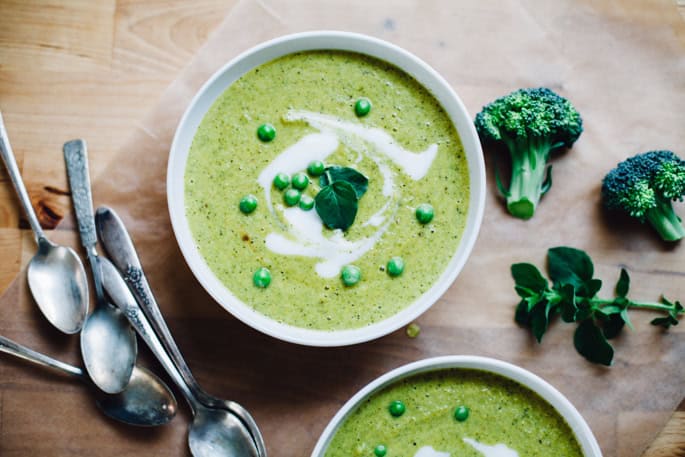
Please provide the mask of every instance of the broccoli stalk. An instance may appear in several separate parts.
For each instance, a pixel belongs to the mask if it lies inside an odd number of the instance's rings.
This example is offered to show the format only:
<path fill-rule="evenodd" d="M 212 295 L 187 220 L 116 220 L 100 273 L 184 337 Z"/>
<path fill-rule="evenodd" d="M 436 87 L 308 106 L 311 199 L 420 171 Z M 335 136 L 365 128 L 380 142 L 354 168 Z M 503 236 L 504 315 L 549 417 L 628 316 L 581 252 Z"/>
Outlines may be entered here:
<path fill-rule="evenodd" d="M 602 185 L 602 195 L 604 204 L 608 209 L 622 211 L 643 222 L 648 221 L 664 241 L 676 241 L 685 237 L 685 228 L 672 205 L 672 200 L 682 200 L 685 195 L 685 162 L 671 151 L 661 150 L 639 154 L 620 163 L 605 176 Z"/>
<path fill-rule="evenodd" d="M 582 121 L 579 114 L 569 101 L 546 88 L 521 89 L 498 99 L 485 106 L 475 119 L 476 128 L 484 142 L 504 143 L 509 150 L 512 166 L 512 171 L 509 188 L 505 189 L 497 177 L 498 186 L 506 199 L 508 211 L 514 216 L 527 220 L 533 216 L 540 199 L 551 187 L 551 167 L 548 163 L 551 151 L 560 147 L 570 147 L 577 139 L 582 132 Z"/>
<path fill-rule="evenodd" d="M 512 163 L 512 173 L 508 191 L 500 188 L 506 198 L 507 208 L 511 214 L 522 219 L 528 219 L 532 217 L 542 195 L 548 190 L 550 182 L 547 178 L 551 171 L 551 166 L 547 165 L 552 147 L 548 139 L 530 137 L 526 139 L 508 140 L 503 140 L 510 152 Z"/>
<path fill-rule="evenodd" d="M 657 231 L 664 241 L 676 241 L 685 237 L 685 229 L 682 224 L 681 220 L 674 211 L 671 201 L 658 198 L 654 207 L 649 209 L 645 214 L 646 219 Z"/>

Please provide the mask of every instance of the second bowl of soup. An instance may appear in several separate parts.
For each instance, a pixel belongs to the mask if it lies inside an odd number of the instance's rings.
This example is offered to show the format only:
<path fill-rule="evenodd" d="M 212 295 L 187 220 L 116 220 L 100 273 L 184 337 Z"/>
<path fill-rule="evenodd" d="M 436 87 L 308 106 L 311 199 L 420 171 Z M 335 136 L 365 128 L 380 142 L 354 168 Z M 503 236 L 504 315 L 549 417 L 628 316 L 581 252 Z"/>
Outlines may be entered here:
<path fill-rule="evenodd" d="M 588 425 L 564 396 L 542 379 L 519 367 L 494 359 L 472 356 L 446 356 L 418 361 L 393 370 L 370 383 L 348 401 L 328 424 L 312 453 L 312 457 L 554 457 L 601 457 L 601 451 Z"/>

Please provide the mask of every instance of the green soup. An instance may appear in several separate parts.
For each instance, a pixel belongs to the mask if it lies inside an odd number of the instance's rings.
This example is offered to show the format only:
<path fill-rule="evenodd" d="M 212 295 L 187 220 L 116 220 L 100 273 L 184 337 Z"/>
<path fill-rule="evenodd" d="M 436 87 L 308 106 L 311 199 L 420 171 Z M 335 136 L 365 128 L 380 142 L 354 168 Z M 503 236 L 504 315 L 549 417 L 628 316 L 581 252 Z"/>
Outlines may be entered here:
<path fill-rule="evenodd" d="M 385 457 L 443 457 L 516 457 L 582 457 L 583 453 L 571 429 L 553 407 L 531 390 L 509 379 L 482 371 L 466 369 L 448 369 L 412 376 L 389 386 L 371 396 L 357 407 L 345 420 L 333 437 L 325 452 L 325 457 L 373 457 L 377 447 L 385 447 Z M 405 412 L 397 418 L 390 413 L 389 404 L 400 400 L 405 407 Z M 458 407 L 464 407 L 469 413 L 454 414 Z"/>
<path fill-rule="evenodd" d="M 189 152 L 185 175 L 186 214 L 197 247 L 212 271 L 239 300 L 274 320 L 297 327 L 324 330 L 354 329 L 378 322 L 403 310 L 433 286 L 456 251 L 465 224 L 469 198 L 468 166 L 458 134 L 439 102 L 409 75 L 385 62 L 358 54 L 344 52 L 314 51 L 285 56 L 253 69 L 237 80 L 215 101 L 198 128 Z M 315 210 L 306 211 L 284 205 L 284 192 L 273 186 L 270 179 L 277 171 L 306 172 L 305 158 L 322 156 L 325 166 L 352 167 L 368 178 L 368 190 L 359 199 L 355 221 L 345 232 L 323 228 Z M 360 282 L 348 287 L 340 279 L 341 266 L 353 263 L 361 272 Z M 432 221 L 422 225 L 415 216 L 415 209 L 424 202 L 433 206 L 435 215 Z M 255 287 L 252 275 L 262 266 L 271 272 L 271 281 L 267 288 Z M 398 255 L 406 266 L 400 276 L 392 277 L 386 270 L 387 261 Z M 257 197 L 257 208 L 250 214 L 241 213 L 238 202 L 249 193 Z M 276 136 L 271 142 L 260 141 L 256 130 L 265 123 L 275 126 Z M 318 177 L 311 176 L 303 194 L 314 198 L 322 187 Z M 355 102 L 363 97 L 371 101 L 371 112 L 361 117 L 355 113 Z"/>

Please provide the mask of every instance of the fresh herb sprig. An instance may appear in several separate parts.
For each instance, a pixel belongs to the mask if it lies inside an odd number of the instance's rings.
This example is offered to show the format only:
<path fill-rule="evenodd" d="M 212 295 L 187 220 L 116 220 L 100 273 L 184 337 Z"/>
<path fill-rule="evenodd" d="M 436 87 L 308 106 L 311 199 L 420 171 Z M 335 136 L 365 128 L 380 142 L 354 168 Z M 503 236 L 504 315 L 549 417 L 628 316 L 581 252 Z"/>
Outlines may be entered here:
<path fill-rule="evenodd" d="M 348 167 L 332 166 L 326 168 L 319 178 L 321 189 L 315 198 L 315 209 L 325 225 L 330 228 L 335 229 L 347 230 L 353 223 L 358 210 L 358 201 L 364 194 L 368 187 L 368 178 L 356 170 Z"/>
<path fill-rule="evenodd" d="M 556 247 L 548 250 L 548 271 L 552 286 L 534 265 L 527 263 L 519 263 L 511 265 L 511 272 L 515 282 L 515 289 L 521 300 L 516 309 L 515 319 L 520 324 L 530 328 L 537 341 L 541 341 L 548 328 L 550 321 L 558 314 L 564 322 L 574 322 L 578 323 L 574 336 L 574 346 L 579 353 L 591 362 L 610 366 L 613 360 L 614 350 L 608 340 L 617 336 L 625 326 L 632 327 L 628 314 L 628 309 L 641 309 L 662 312 L 666 316 L 653 319 L 650 324 L 667 328 L 678 323 L 679 316 L 685 313 L 682 305 L 679 301 L 672 302 L 662 297 L 659 303 L 649 303 L 633 301 L 627 297 L 630 281 L 627 271 L 622 268 L 615 289 L 615 299 L 601 299 L 596 296 L 602 285 L 602 281 L 594 277 L 594 269 L 592 261 L 584 251 L 569 247 Z"/>

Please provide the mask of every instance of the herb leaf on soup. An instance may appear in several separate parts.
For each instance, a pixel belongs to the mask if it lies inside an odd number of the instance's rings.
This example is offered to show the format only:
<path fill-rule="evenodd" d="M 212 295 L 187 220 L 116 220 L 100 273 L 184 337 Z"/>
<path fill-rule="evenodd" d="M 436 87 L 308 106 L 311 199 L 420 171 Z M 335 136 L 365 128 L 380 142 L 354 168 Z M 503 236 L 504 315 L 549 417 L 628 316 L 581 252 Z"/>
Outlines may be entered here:
<path fill-rule="evenodd" d="M 368 178 L 358 171 L 352 168 L 337 166 L 330 166 L 325 169 L 324 173 L 320 178 L 320 185 L 323 187 L 335 182 L 342 181 L 349 183 L 354 189 L 358 199 L 362 197 L 368 188 Z"/>
<path fill-rule="evenodd" d="M 315 209 L 325 225 L 329 228 L 345 230 L 351 226 L 356 216 L 358 208 L 358 198 L 354 188 L 351 184 L 345 181 L 336 181 L 331 184 L 324 186 L 315 197 Z"/>

